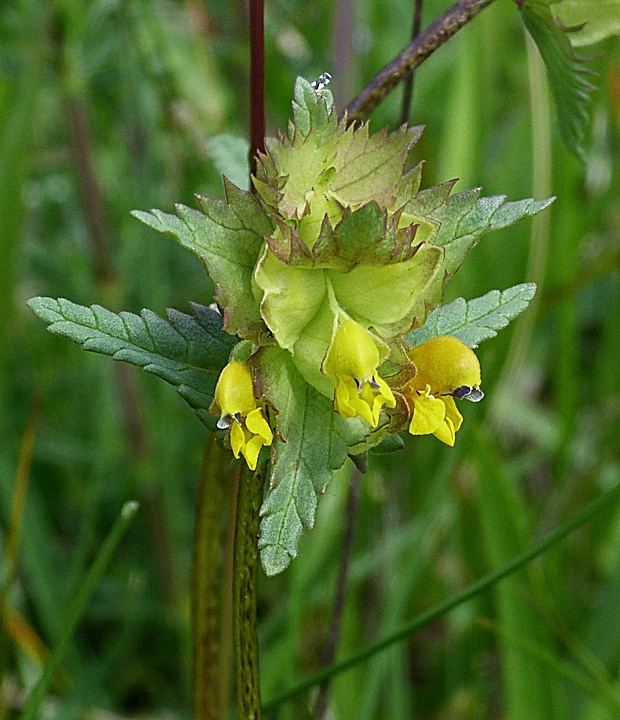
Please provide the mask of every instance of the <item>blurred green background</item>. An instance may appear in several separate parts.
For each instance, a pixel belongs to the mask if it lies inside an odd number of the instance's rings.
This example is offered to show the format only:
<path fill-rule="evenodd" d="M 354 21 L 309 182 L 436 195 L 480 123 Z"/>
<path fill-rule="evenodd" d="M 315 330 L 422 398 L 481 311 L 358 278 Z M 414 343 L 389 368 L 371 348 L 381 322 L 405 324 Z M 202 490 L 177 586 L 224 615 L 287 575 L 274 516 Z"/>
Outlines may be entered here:
<path fill-rule="evenodd" d="M 6 531 L 19 463 L 30 474 L 17 571 L 8 593 L 8 633 L 0 647 L 5 717 L 17 717 L 46 652 L 59 638 L 66 609 L 125 500 L 139 500 L 141 509 L 97 588 L 44 704 L 47 718 L 191 718 L 189 601 L 193 518 L 205 429 L 171 388 L 140 371 L 88 353 L 45 331 L 24 304 L 33 295 L 59 296 L 116 310 L 188 308 L 188 300 L 211 303 L 213 289 L 199 260 L 129 216 L 130 210 L 193 205 L 195 192 L 222 197 L 221 171 L 243 183 L 248 115 L 247 0 L 6 0 L 0 4 L 0 501 L 5 579 L 11 576 Z M 620 215 L 618 161 L 620 150 L 620 41 L 613 38 L 592 49 L 598 77 L 584 167 L 568 154 L 557 136 L 540 59 L 528 46 L 515 3 L 498 0 L 419 69 L 410 120 L 427 127 L 412 160 L 425 159 L 425 186 L 460 176 L 459 189 L 481 185 L 485 194 L 558 199 L 542 216 L 484 238 L 448 287 L 448 297 L 473 297 L 528 280 L 539 282 L 537 301 L 526 315 L 480 349 L 485 401 L 465 408 L 466 422 L 452 450 L 431 437 L 407 438 L 405 452 L 372 460 L 363 488 L 340 654 L 343 658 L 458 591 L 515 555 L 620 479 Z M 336 679 L 332 695 L 333 719 L 607 720 L 620 717 L 620 508 L 613 507 L 521 572 L 404 641 Z M 332 72 L 337 105 L 344 105 L 409 39 L 413 0 L 268 0 L 266 21 L 268 133 L 286 127 L 295 76 Z M 332 608 L 350 467 L 336 474 L 320 504 L 316 528 L 303 537 L 299 557 L 281 577 L 260 580 L 259 612 L 263 693 L 265 700 L 320 667 Z M 398 127 L 401 88 L 373 113 L 372 128 Z M 268 717 L 309 718 L 306 693 Z M 448 7 L 448 0 L 425 0 L 425 25 Z M 29 453 L 27 426 L 34 430 L 34 450 Z"/>

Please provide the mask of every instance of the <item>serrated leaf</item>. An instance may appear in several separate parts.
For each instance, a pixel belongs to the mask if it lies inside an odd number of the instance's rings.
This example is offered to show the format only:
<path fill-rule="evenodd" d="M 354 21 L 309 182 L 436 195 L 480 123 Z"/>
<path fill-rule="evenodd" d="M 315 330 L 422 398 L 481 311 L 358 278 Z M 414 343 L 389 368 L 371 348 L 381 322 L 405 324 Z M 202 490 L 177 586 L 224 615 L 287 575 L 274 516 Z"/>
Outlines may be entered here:
<path fill-rule="evenodd" d="M 217 290 L 216 298 L 224 310 L 225 328 L 228 332 L 250 338 L 263 328 L 259 308 L 252 292 L 252 273 L 263 245 L 265 236 L 273 232 L 272 224 L 259 203 L 251 193 L 241 190 L 225 179 L 227 202 L 204 197 L 198 197 L 203 212 L 180 205 L 176 206 L 177 216 L 156 210 L 150 212 L 132 211 L 134 216 L 151 227 L 172 237 L 203 259 Z"/>
<path fill-rule="evenodd" d="M 559 18 L 562 24 L 566 27 L 582 26 L 580 30 L 571 33 L 570 40 L 572 45 L 578 46 L 595 43 L 615 34 L 620 34 L 620 0 L 562 0 L 552 4 L 552 10 Z"/>
<path fill-rule="evenodd" d="M 486 232 L 507 227 L 528 216 L 533 216 L 550 205 L 554 198 L 538 201 L 527 199 L 514 202 L 506 202 L 506 196 L 494 196 L 479 198 L 479 190 L 470 190 L 449 196 L 444 203 L 427 214 L 430 218 L 441 223 L 436 235 L 431 240 L 432 244 L 445 247 L 445 264 L 447 275 L 452 275 L 458 270 L 469 251 Z M 414 208 L 415 198 L 410 205 Z"/>
<path fill-rule="evenodd" d="M 297 77 L 294 88 L 293 111 L 294 126 L 302 138 L 306 137 L 312 128 L 320 145 L 324 138 L 333 135 L 337 124 L 337 118 L 333 108 L 333 97 L 331 91 L 327 89 L 316 91 L 307 80 L 302 77 Z"/>
<path fill-rule="evenodd" d="M 513 319 L 526 309 L 536 291 L 536 285 L 532 283 L 523 283 L 502 291 L 494 290 L 469 302 L 460 297 L 454 301 L 433 311 L 428 318 L 424 326 L 413 331 L 405 337 L 416 347 L 435 337 L 449 335 L 456 337 L 470 347 L 477 347 L 480 342 L 493 337 Z"/>
<path fill-rule="evenodd" d="M 192 316 L 175 310 L 168 310 L 168 323 L 150 310 L 143 310 L 140 316 L 125 312 L 116 314 L 100 306 L 83 307 L 64 299 L 37 297 L 28 301 L 29 306 L 36 315 L 47 324 L 49 331 L 75 342 L 88 351 L 109 355 L 114 359 L 136 365 L 175 386 L 182 397 L 186 400 L 209 429 L 215 431 L 217 419 L 208 413 L 219 373 L 226 364 L 237 339 L 223 330 L 223 321 L 218 312 L 192 302 Z"/>
<path fill-rule="evenodd" d="M 590 93 L 596 88 L 585 79 L 593 74 L 584 64 L 584 59 L 575 54 L 564 29 L 559 26 L 554 17 L 548 3 L 541 0 L 527 0 L 522 8 L 522 16 L 529 33 L 536 44 L 547 69 L 551 91 L 555 101 L 557 112 L 557 122 L 562 138 L 570 150 L 578 157 L 583 159 L 585 133 L 589 118 Z"/>
<path fill-rule="evenodd" d="M 273 464 L 269 486 L 261 511 L 262 518 L 259 545 L 263 567 L 267 575 L 274 575 L 284 570 L 296 555 L 302 531 L 313 527 L 318 495 L 323 493 L 334 471 L 342 466 L 347 456 L 347 447 L 359 442 L 370 429 L 357 418 L 346 420 L 333 411 L 332 402 L 305 382 L 295 367 L 290 354 L 278 348 L 263 348 L 252 362 L 257 368 L 256 385 L 262 396 L 277 409 L 276 424 L 281 439 L 275 439 L 272 451 Z"/>

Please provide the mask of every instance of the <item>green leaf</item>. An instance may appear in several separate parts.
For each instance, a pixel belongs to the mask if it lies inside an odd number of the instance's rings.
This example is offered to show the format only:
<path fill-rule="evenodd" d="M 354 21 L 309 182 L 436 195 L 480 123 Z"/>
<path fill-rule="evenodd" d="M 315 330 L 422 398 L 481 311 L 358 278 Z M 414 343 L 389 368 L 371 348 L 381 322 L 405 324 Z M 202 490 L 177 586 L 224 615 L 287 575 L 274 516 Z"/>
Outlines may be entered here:
<path fill-rule="evenodd" d="M 225 178 L 226 202 L 199 196 L 202 212 L 180 205 L 176 205 L 177 216 L 157 210 L 149 212 L 133 211 L 133 215 L 158 231 L 173 237 L 183 245 L 202 258 L 217 289 L 216 298 L 224 310 L 224 327 L 229 333 L 251 338 L 264 328 L 257 303 L 252 292 L 252 274 L 264 242 L 264 237 L 273 231 L 272 224 L 259 203 L 252 194 L 239 189 Z"/>
<path fill-rule="evenodd" d="M 249 144 L 247 139 L 226 134 L 219 134 L 208 140 L 208 150 L 219 172 L 239 188 L 246 191 L 250 189 L 249 184 L 250 167 L 249 162 Z"/>
<path fill-rule="evenodd" d="M 445 267 L 449 276 L 454 274 L 461 265 L 467 254 L 483 234 L 512 225 L 525 217 L 532 216 L 549 206 L 555 198 L 536 201 L 530 198 L 514 202 L 506 202 L 506 196 L 493 196 L 480 198 L 480 189 L 470 190 L 449 195 L 455 180 L 420 192 L 408 204 L 405 212 L 423 224 L 430 219 L 436 229 L 427 241 L 445 248 Z"/>
<path fill-rule="evenodd" d="M 431 313 L 424 326 L 413 331 L 406 336 L 415 347 L 435 337 L 448 335 L 456 337 L 470 347 L 477 347 L 481 341 L 497 336 L 497 331 L 508 325 L 510 321 L 524 311 L 535 294 L 537 286 L 533 283 L 524 283 L 507 289 L 502 292 L 493 290 L 483 296 L 470 301 L 459 298 L 445 306 L 441 306 Z"/>
<path fill-rule="evenodd" d="M 551 91 L 556 104 L 558 125 L 562 138 L 570 150 L 577 156 L 583 159 L 585 133 L 589 118 L 590 93 L 596 88 L 585 79 L 595 73 L 584 66 L 584 58 L 575 54 L 565 30 L 558 25 L 547 3 L 542 0 L 527 0 L 522 9 L 522 17 L 529 32 L 536 44 L 548 71 Z"/>
<path fill-rule="evenodd" d="M 289 136 L 292 142 L 295 128 L 303 139 L 313 130 L 320 145 L 324 139 L 332 136 L 336 130 L 337 122 L 337 117 L 333 109 L 333 97 L 331 91 L 327 89 L 316 91 L 307 80 L 302 77 L 297 77 L 294 88 L 293 111 L 293 120 L 294 126 L 289 126 Z"/>
<path fill-rule="evenodd" d="M 333 411 L 332 402 L 305 382 L 295 367 L 290 354 L 278 348 L 262 348 L 253 362 L 258 368 L 256 379 L 257 389 L 277 411 L 276 424 L 280 439 L 275 439 L 272 451 L 273 464 L 269 486 L 261 511 L 262 518 L 259 545 L 263 567 L 267 575 L 274 575 L 284 570 L 296 555 L 299 541 L 304 528 L 313 528 L 318 495 L 324 492 L 334 470 L 340 468 L 346 459 L 348 446 L 359 442 L 370 428 L 357 418 L 346 420 Z"/>
<path fill-rule="evenodd" d="M 590 44 L 598 42 L 614 34 L 620 34 L 620 0 L 562 0 L 552 5 L 552 10 L 558 17 L 565 27 L 583 27 L 576 32 L 572 32 L 570 38 L 572 45 L 577 46 Z"/>
<path fill-rule="evenodd" d="M 47 324 L 49 331 L 79 344 L 85 350 L 108 355 L 114 359 L 136 365 L 174 385 L 180 394 L 190 405 L 204 424 L 215 432 L 217 419 L 208 413 L 219 373 L 226 364 L 237 339 L 223 330 L 221 316 L 213 310 L 195 303 L 191 304 L 193 316 L 174 310 L 168 310 L 168 323 L 150 310 L 143 310 L 140 316 L 126 312 L 116 314 L 97 305 L 84 307 L 63 299 L 36 297 L 28 301 L 28 305 L 37 316 Z"/>
<path fill-rule="evenodd" d="M 409 152 L 420 137 L 423 128 L 402 126 L 397 130 L 389 134 L 386 128 L 370 136 L 368 124 L 364 124 L 353 133 L 349 132 L 339 141 L 333 165 L 337 173 L 330 185 L 331 196 L 346 206 L 358 206 L 374 200 L 380 205 L 389 205 L 397 191 Z"/>

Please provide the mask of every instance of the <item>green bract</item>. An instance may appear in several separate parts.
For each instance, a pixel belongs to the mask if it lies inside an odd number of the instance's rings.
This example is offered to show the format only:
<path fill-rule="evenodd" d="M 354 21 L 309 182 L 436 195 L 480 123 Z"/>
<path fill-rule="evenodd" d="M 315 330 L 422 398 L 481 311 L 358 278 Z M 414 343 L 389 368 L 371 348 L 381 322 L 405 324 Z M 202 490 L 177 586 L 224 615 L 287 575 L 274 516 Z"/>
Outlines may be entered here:
<path fill-rule="evenodd" d="M 225 180 L 226 201 L 199 196 L 200 211 L 177 205 L 175 216 L 156 210 L 133 213 L 146 224 L 172 236 L 202 259 L 216 287 L 216 299 L 223 317 L 210 309 L 195 310 L 195 319 L 172 312 L 169 325 L 147 311 L 139 318 L 128 314 L 114 315 L 94 306 L 92 311 L 63 301 L 34 299 L 30 306 L 55 331 L 93 350 L 139 365 L 176 385 L 208 427 L 223 430 L 236 456 L 242 453 L 252 467 L 269 457 L 270 469 L 259 542 L 264 570 L 271 575 L 284 569 L 296 554 L 301 532 L 313 526 L 317 497 L 348 456 L 400 448 L 399 432 L 433 433 L 451 445 L 460 421 L 452 395 L 445 398 L 431 383 L 421 389 L 412 382 L 417 369 L 409 354 L 413 347 L 441 335 L 457 335 L 468 345 L 490 337 L 526 307 L 534 292 L 531 284 L 493 293 L 467 304 L 463 299 L 435 311 L 427 327 L 427 315 L 441 303 L 444 286 L 483 233 L 509 225 L 546 207 L 550 200 L 507 203 L 504 196 L 481 198 L 479 189 L 451 195 L 454 181 L 420 191 L 421 164 L 405 172 L 409 151 L 422 132 L 416 127 L 370 134 L 368 125 L 354 126 L 337 117 L 330 92 L 299 78 L 294 89 L 293 118 L 284 134 L 266 141 L 266 153 L 259 156 L 253 195 Z M 428 411 L 425 423 L 411 421 L 417 407 Z M 452 393 L 458 400 L 469 397 L 464 384 Z M 235 372 L 245 377 L 241 403 Z M 449 377 L 450 368 L 439 367 L 436 372 Z M 441 428 L 452 423 L 449 438 Z M 219 422 L 208 412 L 222 412 Z M 223 369 L 217 391 L 214 380 Z M 433 369 L 440 360 L 429 358 Z"/>

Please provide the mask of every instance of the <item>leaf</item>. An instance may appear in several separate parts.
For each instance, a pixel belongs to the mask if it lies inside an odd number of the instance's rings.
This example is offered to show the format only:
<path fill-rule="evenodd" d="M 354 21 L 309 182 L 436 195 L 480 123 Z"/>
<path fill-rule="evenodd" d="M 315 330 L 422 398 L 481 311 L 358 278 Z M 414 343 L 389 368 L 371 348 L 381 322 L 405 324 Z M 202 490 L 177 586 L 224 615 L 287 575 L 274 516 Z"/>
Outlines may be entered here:
<path fill-rule="evenodd" d="M 389 134 L 386 128 L 370 136 L 368 124 L 364 124 L 354 132 L 344 137 L 338 145 L 333 164 L 337 172 L 330 186 L 331 195 L 345 206 L 358 206 L 373 200 L 382 205 L 389 204 L 397 190 L 409 152 L 421 135 L 423 128 L 402 126 L 397 130 Z"/>
<path fill-rule="evenodd" d="M 264 236 L 270 234 L 274 228 L 255 196 L 238 188 L 225 178 L 226 202 L 199 196 L 202 212 L 180 205 L 176 205 L 177 216 L 156 210 L 150 212 L 132 211 L 134 216 L 154 229 L 173 237 L 183 245 L 202 258 L 217 289 L 216 298 L 224 310 L 224 328 L 230 333 L 250 338 L 264 328 L 257 303 L 252 292 L 252 273 L 264 242 Z"/>
<path fill-rule="evenodd" d="M 276 425 L 281 439 L 274 439 L 270 483 L 261 511 L 262 518 L 259 543 L 262 565 L 267 575 L 274 575 L 284 570 L 297 555 L 298 543 L 304 528 L 313 528 L 318 495 L 323 493 L 334 471 L 342 466 L 347 456 L 347 447 L 360 441 L 370 428 L 358 419 L 346 420 L 333 411 L 332 402 L 305 382 L 295 367 L 290 354 L 278 348 L 262 348 L 252 363 L 258 367 L 256 385 L 261 395 L 278 410 Z"/>
<path fill-rule="evenodd" d="M 565 27 L 572 27 L 584 25 L 581 29 L 571 34 L 570 39 L 573 46 L 580 46 L 598 42 L 614 34 L 620 34 L 620 0 L 562 0 L 552 4 L 552 10 L 558 17 Z"/>
<path fill-rule="evenodd" d="M 504 228 L 514 224 L 525 217 L 532 216 L 549 206 L 555 198 L 536 201 L 530 198 L 514 202 L 506 202 L 506 196 L 493 196 L 480 198 L 480 188 L 448 195 L 455 181 L 421 191 L 411 200 L 406 209 L 407 214 L 419 219 L 434 222 L 437 228 L 427 241 L 431 243 L 445 248 L 445 267 L 449 277 L 457 271 L 469 251 L 483 234 L 490 231 Z"/>
<path fill-rule="evenodd" d="M 585 79 L 595 73 L 584 66 L 584 59 L 574 52 L 565 30 L 558 25 L 547 3 L 542 0 L 527 0 L 522 8 L 522 16 L 525 24 L 538 49 L 547 69 L 550 83 L 550 88 L 556 104 L 558 125 L 562 138 L 570 150 L 578 157 L 583 159 L 585 133 L 589 118 L 590 93 L 596 88 Z"/>
<path fill-rule="evenodd" d="M 238 137 L 227 134 L 220 134 L 211 138 L 208 143 L 208 150 L 218 171 L 229 179 L 234 185 L 243 190 L 249 190 L 249 176 L 250 172 L 249 157 L 249 142 L 244 138 Z"/>
<path fill-rule="evenodd" d="M 480 342 L 493 337 L 512 320 L 527 308 L 536 291 L 536 285 L 532 283 L 524 283 L 507 289 L 502 292 L 493 290 L 483 296 L 470 301 L 459 298 L 445 306 L 441 306 L 431 313 L 424 326 L 413 331 L 406 336 L 415 347 L 435 337 L 448 335 L 456 337 L 470 347 L 477 347 Z"/>
<path fill-rule="evenodd" d="M 294 128 L 305 139 L 312 129 L 320 145 L 325 138 L 331 137 L 335 132 L 337 124 L 337 117 L 333 109 L 333 97 L 331 91 L 326 89 L 316 91 L 307 80 L 301 77 L 297 77 L 294 88 L 294 98 L 292 103 L 293 111 L 293 127 L 289 126 L 289 138 L 293 140 Z"/>
<path fill-rule="evenodd" d="M 84 307 L 63 299 L 36 297 L 27 302 L 34 314 L 47 324 L 49 331 L 79 344 L 85 350 L 108 355 L 115 359 L 136 365 L 175 386 L 180 394 L 190 405 L 204 424 L 211 430 L 215 431 L 217 419 L 208 413 L 219 373 L 226 364 L 237 339 L 222 329 L 223 321 L 218 312 L 191 302 L 193 316 L 174 310 L 167 310 L 168 323 L 150 310 L 143 310 L 140 316 L 126 312 L 115 314 L 98 305 Z"/>

